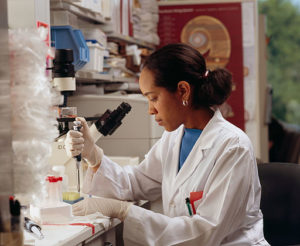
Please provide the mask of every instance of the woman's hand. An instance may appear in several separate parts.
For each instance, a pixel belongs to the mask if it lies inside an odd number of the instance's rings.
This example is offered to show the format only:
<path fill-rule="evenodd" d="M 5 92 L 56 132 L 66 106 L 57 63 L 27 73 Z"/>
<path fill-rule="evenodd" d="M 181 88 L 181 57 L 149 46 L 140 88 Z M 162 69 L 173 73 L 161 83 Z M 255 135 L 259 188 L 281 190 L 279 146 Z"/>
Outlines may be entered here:
<path fill-rule="evenodd" d="M 90 167 L 94 167 L 99 166 L 101 162 L 103 157 L 103 151 L 100 147 L 95 144 L 92 136 L 91 135 L 89 127 L 85 119 L 81 117 L 77 117 L 75 121 L 80 121 L 82 126 L 80 132 L 74 130 L 70 130 L 67 134 L 67 136 L 65 140 L 65 145 L 66 151 L 68 156 L 73 157 L 82 154 L 82 156 L 87 162 Z"/>
<path fill-rule="evenodd" d="M 122 221 L 124 221 L 128 213 L 129 209 L 132 204 L 132 203 L 129 202 L 112 199 L 98 197 L 96 198 L 92 198 L 88 197 L 81 201 L 72 205 L 72 209 L 73 215 L 78 216 L 83 216 L 97 212 L 99 212 L 106 216 L 113 218 L 117 218 L 121 220 Z"/>

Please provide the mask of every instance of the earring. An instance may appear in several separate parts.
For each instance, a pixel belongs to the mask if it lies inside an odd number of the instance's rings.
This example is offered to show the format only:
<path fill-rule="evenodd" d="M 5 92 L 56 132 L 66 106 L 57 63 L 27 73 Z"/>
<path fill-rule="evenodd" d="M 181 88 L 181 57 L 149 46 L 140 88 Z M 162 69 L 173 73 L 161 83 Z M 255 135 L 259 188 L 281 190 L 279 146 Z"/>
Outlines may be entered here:
<path fill-rule="evenodd" d="M 183 100 L 182 102 L 183 106 L 188 106 L 188 101 L 187 100 Z"/>

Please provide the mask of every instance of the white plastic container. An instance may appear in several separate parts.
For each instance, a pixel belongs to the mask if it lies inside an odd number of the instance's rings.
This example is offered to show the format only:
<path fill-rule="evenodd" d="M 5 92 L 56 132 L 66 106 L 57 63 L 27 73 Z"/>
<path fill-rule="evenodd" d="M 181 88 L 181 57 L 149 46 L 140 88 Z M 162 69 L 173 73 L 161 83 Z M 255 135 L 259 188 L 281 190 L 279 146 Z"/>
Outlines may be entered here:
<path fill-rule="evenodd" d="M 91 1 L 90 5 L 92 6 L 90 6 L 92 11 L 94 11 L 94 12 L 102 14 L 102 0 L 89 0 Z"/>
<path fill-rule="evenodd" d="M 77 27 L 78 25 L 78 19 L 76 15 L 66 10 L 52 10 L 50 11 L 51 17 L 50 15 L 51 25 L 54 26 L 69 25 L 73 27 Z"/>
<path fill-rule="evenodd" d="M 80 70 L 84 71 L 97 72 L 102 72 L 103 70 L 104 52 L 105 51 L 98 43 L 86 42 L 90 52 L 90 61 Z"/>
<path fill-rule="evenodd" d="M 30 204 L 30 215 L 33 219 L 42 224 L 52 224 L 69 223 L 73 217 L 72 212 L 72 207 L 70 204 L 63 202 L 56 202 L 55 204 L 51 204 L 45 203 L 37 205 Z"/>
<path fill-rule="evenodd" d="M 52 167 L 52 170 L 58 174 L 58 175 L 62 177 L 62 192 L 64 192 L 68 191 L 68 177 L 65 173 L 65 166 L 61 165 L 56 165 Z M 76 114 L 77 116 L 77 113 Z"/>
<path fill-rule="evenodd" d="M 79 3 L 74 3 L 79 6 L 90 10 L 96 13 L 98 13 L 102 14 L 102 0 L 81 0 L 81 2 Z"/>
<path fill-rule="evenodd" d="M 80 28 L 86 40 L 96 40 L 102 47 L 106 48 L 107 46 L 107 35 L 100 29 L 99 25 L 95 25 L 95 27 L 82 27 Z"/>
<path fill-rule="evenodd" d="M 63 178 L 61 177 L 49 176 L 46 178 L 47 184 L 47 192 L 48 194 L 47 201 L 50 203 L 62 202 L 62 182 Z"/>
<path fill-rule="evenodd" d="M 47 184 L 47 191 L 48 195 L 44 201 L 38 204 L 30 204 L 30 216 L 37 221 L 42 224 L 49 224 L 67 223 L 71 220 L 72 216 L 72 206 L 62 201 L 62 177 L 49 176 L 46 178 Z"/>

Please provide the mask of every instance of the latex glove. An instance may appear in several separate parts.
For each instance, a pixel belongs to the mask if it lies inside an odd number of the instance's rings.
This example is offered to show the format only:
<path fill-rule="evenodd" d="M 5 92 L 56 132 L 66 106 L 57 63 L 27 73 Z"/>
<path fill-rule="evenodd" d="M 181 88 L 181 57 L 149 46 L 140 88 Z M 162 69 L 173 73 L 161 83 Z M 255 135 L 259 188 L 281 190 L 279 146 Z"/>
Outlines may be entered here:
<path fill-rule="evenodd" d="M 95 144 L 88 125 L 85 119 L 81 117 L 77 117 L 75 121 L 80 121 L 82 126 L 80 132 L 74 130 L 70 130 L 67 134 L 67 136 L 65 140 L 65 146 L 67 154 L 69 157 L 73 157 L 78 155 L 81 153 L 82 157 L 85 159 L 89 166 L 94 167 L 100 164 L 102 160 L 103 156 L 103 151 L 100 147 Z"/>
<path fill-rule="evenodd" d="M 117 199 L 101 198 L 102 197 L 96 198 L 92 198 L 88 197 L 81 201 L 72 205 L 72 209 L 73 215 L 78 216 L 85 216 L 92 213 L 99 212 L 106 216 L 113 218 L 117 218 L 121 220 L 122 221 L 124 221 L 128 213 L 129 209 L 132 204 L 132 203 L 124 201 L 116 200 Z"/>

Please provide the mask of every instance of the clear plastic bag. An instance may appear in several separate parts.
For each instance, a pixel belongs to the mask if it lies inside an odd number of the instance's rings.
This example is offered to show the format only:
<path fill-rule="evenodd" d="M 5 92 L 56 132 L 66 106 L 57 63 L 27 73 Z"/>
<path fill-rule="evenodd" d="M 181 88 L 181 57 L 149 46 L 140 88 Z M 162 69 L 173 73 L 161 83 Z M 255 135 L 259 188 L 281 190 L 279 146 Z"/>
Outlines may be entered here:
<path fill-rule="evenodd" d="M 10 93 L 11 97 L 12 125 L 13 169 L 14 194 L 25 194 L 31 197 L 30 201 L 35 200 L 39 201 L 46 196 L 45 178 L 50 168 L 48 160 L 51 154 L 51 146 L 54 140 L 58 135 L 56 116 L 53 106 L 59 104 L 61 97 L 59 93 L 52 88 L 49 79 L 46 75 L 46 58 L 50 51 L 43 39 L 44 35 L 35 29 L 22 29 L 18 30 L 10 30 L 9 36 L 10 58 L 10 75 L 11 83 Z M 5 110 L 0 108 L 1 111 Z"/>

